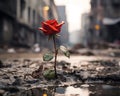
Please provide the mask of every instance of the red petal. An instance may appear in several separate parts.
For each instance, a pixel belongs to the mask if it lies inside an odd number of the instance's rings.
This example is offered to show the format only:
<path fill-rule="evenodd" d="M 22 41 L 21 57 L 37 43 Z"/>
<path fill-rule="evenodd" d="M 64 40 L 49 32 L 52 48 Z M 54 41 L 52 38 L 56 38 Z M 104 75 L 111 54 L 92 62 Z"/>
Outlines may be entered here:
<path fill-rule="evenodd" d="M 49 20 L 45 22 L 42 22 L 42 27 L 38 29 L 41 30 L 47 35 L 50 35 L 59 33 L 61 29 L 61 27 L 64 23 L 64 21 L 62 21 L 62 22 L 58 24 L 57 20 L 54 19 L 50 20 Z"/>
<path fill-rule="evenodd" d="M 47 23 L 43 22 L 43 28 L 46 30 L 50 30 L 54 32 L 54 31 L 56 32 L 60 31 L 53 26 Z"/>
<path fill-rule="evenodd" d="M 57 27 L 61 27 L 65 22 L 63 21 L 57 25 Z"/>
<path fill-rule="evenodd" d="M 58 22 L 55 20 L 53 20 L 53 23 L 52 21 L 50 25 L 54 26 L 58 25 Z"/>
<path fill-rule="evenodd" d="M 49 20 L 45 22 L 53 26 L 58 24 L 58 23 L 55 19 L 51 19 L 53 20 Z"/>
<path fill-rule="evenodd" d="M 62 26 L 64 23 L 64 21 L 63 21 L 57 25 L 56 28 L 60 31 Z"/>
<path fill-rule="evenodd" d="M 37 29 L 44 31 L 42 32 L 46 32 L 48 31 L 43 28 L 39 28 Z"/>
<path fill-rule="evenodd" d="M 50 31 L 48 31 L 42 28 L 37 28 L 42 31 L 44 31 L 42 32 L 46 35 L 54 34 Z"/>

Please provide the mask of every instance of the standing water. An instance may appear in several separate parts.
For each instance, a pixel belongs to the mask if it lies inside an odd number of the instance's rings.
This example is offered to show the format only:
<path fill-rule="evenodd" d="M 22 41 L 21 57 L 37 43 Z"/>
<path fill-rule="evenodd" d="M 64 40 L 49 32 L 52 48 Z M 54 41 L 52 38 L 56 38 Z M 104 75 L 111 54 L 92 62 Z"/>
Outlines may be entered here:
<path fill-rule="evenodd" d="M 55 87 L 51 86 L 53 87 L 42 88 L 38 87 L 39 88 L 33 88 L 26 91 L 22 91 L 15 93 L 9 93 L 9 92 L 3 95 L 4 96 L 120 96 L 120 84 L 74 84 L 76 85 L 67 86 L 57 87 L 53 86 Z"/>

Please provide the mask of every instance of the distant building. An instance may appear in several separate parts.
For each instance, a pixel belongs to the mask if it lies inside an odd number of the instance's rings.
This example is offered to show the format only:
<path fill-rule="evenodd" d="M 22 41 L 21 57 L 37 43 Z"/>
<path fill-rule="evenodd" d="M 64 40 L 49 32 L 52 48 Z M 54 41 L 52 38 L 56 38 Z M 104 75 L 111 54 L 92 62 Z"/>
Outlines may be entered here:
<path fill-rule="evenodd" d="M 90 18 L 89 20 L 90 14 L 88 13 L 83 13 L 81 16 L 81 33 L 80 40 L 82 43 L 83 44 L 86 46 L 87 46 L 87 44 L 91 42 L 92 40 L 93 42 L 93 36 L 92 38 L 93 34 L 89 31 L 90 27 Z"/>
<path fill-rule="evenodd" d="M 115 42 L 116 40 L 120 41 L 120 0 L 91 0 L 91 9 L 90 20 L 91 22 L 90 26 L 91 24 L 90 30 L 100 38 L 98 39 L 100 39 L 110 42 Z"/>
<path fill-rule="evenodd" d="M 5 45 L 16 46 L 29 47 L 36 43 L 37 43 L 41 44 L 39 45 L 45 47 L 50 47 L 49 43 L 45 39 L 45 38 L 47 39 L 42 32 L 40 32 L 37 30 L 40 26 L 40 22 L 46 20 L 55 18 L 58 19 L 58 16 L 55 4 L 54 5 L 54 0 L 1 0 L 0 3 L 0 38 L 0 44 L 1 46 Z M 45 44 L 46 43 L 48 44 Z"/>
<path fill-rule="evenodd" d="M 15 23 L 16 19 L 15 19 L 17 14 L 16 10 L 17 6 L 16 4 L 16 0 L 10 1 L 12 0 L 1 0 L 0 3 L 0 45 L 4 44 L 5 43 L 10 43 L 13 37 L 14 32 L 13 31 L 13 24 L 16 25 Z"/>
<path fill-rule="evenodd" d="M 69 40 L 68 25 L 66 14 L 66 7 L 63 5 L 60 6 L 57 6 L 57 7 L 59 18 L 60 23 L 62 21 L 66 22 L 65 23 L 62 27 L 61 34 L 60 32 L 61 36 L 60 35 L 61 39 L 60 40 L 63 45 L 65 44 L 66 46 L 68 44 Z"/>

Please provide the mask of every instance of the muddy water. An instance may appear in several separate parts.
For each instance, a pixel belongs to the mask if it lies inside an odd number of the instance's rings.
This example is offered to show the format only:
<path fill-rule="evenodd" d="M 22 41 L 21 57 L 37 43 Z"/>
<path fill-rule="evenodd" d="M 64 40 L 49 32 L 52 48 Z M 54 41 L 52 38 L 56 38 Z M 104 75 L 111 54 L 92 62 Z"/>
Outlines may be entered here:
<path fill-rule="evenodd" d="M 120 87 L 115 85 L 111 85 L 101 84 L 103 85 L 99 84 L 91 84 L 89 85 L 86 84 L 82 85 L 78 86 L 80 85 L 70 86 L 63 88 L 63 89 L 59 87 L 58 89 L 57 87 L 56 94 L 60 94 L 58 95 L 54 95 L 57 96 L 120 96 Z M 61 91 L 59 90 L 62 89 Z"/>
<path fill-rule="evenodd" d="M 56 94 L 59 94 L 54 96 L 120 96 L 120 85 L 113 85 L 99 84 L 92 84 L 86 85 L 88 84 L 85 84 L 81 85 L 69 86 L 64 88 L 58 87 L 56 91 Z"/>
<path fill-rule="evenodd" d="M 41 87 L 37 88 L 33 88 L 26 91 L 22 91 L 15 93 L 8 93 L 2 96 L 120 96 L 120 84 L 74 84 L 76 85 L 68 86 L 56 87 L 40 88 Z"/>

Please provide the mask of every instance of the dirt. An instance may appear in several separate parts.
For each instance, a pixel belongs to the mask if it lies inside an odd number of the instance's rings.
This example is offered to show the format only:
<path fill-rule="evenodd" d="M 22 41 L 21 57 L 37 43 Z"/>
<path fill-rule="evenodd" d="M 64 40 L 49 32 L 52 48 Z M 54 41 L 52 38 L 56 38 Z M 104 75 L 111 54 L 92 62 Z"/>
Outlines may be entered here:
<path fill-rule="evenodd" d="M 78 83 L 111 83 L 120 82 L 120 61 L 119 54 L 116 55 L 116 53 L 119 53 L 119 50 L 115 51 L 116 50 L 103 50 L 99 51 L 93 50 L 92 51 L 88 50 L 86 51 L 79 51 L 78 50 L 79 54 L 71 54 L 71 55 L 70 59 L 61 55 L 58 56 L 57 68 L 58 78 L 59 79 L 47 79 L 43 76 L 43 72 L 47 69 L 53 69 L 54 62 L 53 61 L 49 62 L 43 62 L 42 58 L 42 54 L 36 53 L 24 53 L 4 54 L 0 54 L 0 94 L 9 94 L 4 96 L 14 96 L 10 94 L 14 93 L 21 92 L 21 91 L 31 89 L 38 87 L 44 88 L 42 90 L 47 87 L 54 86 L 67 86 Z M 109 55 L 110 53 L 115 55 Z M 23 95 L 18 95 L 17 93 L 17 96 L 21 96 Z M 40 68 L 40 66 L 44 66 Z M 32 96 L 30 95 L 29 95 L 27 96 Z M 88 55 L 91 54 L 93 55 Z"/>

